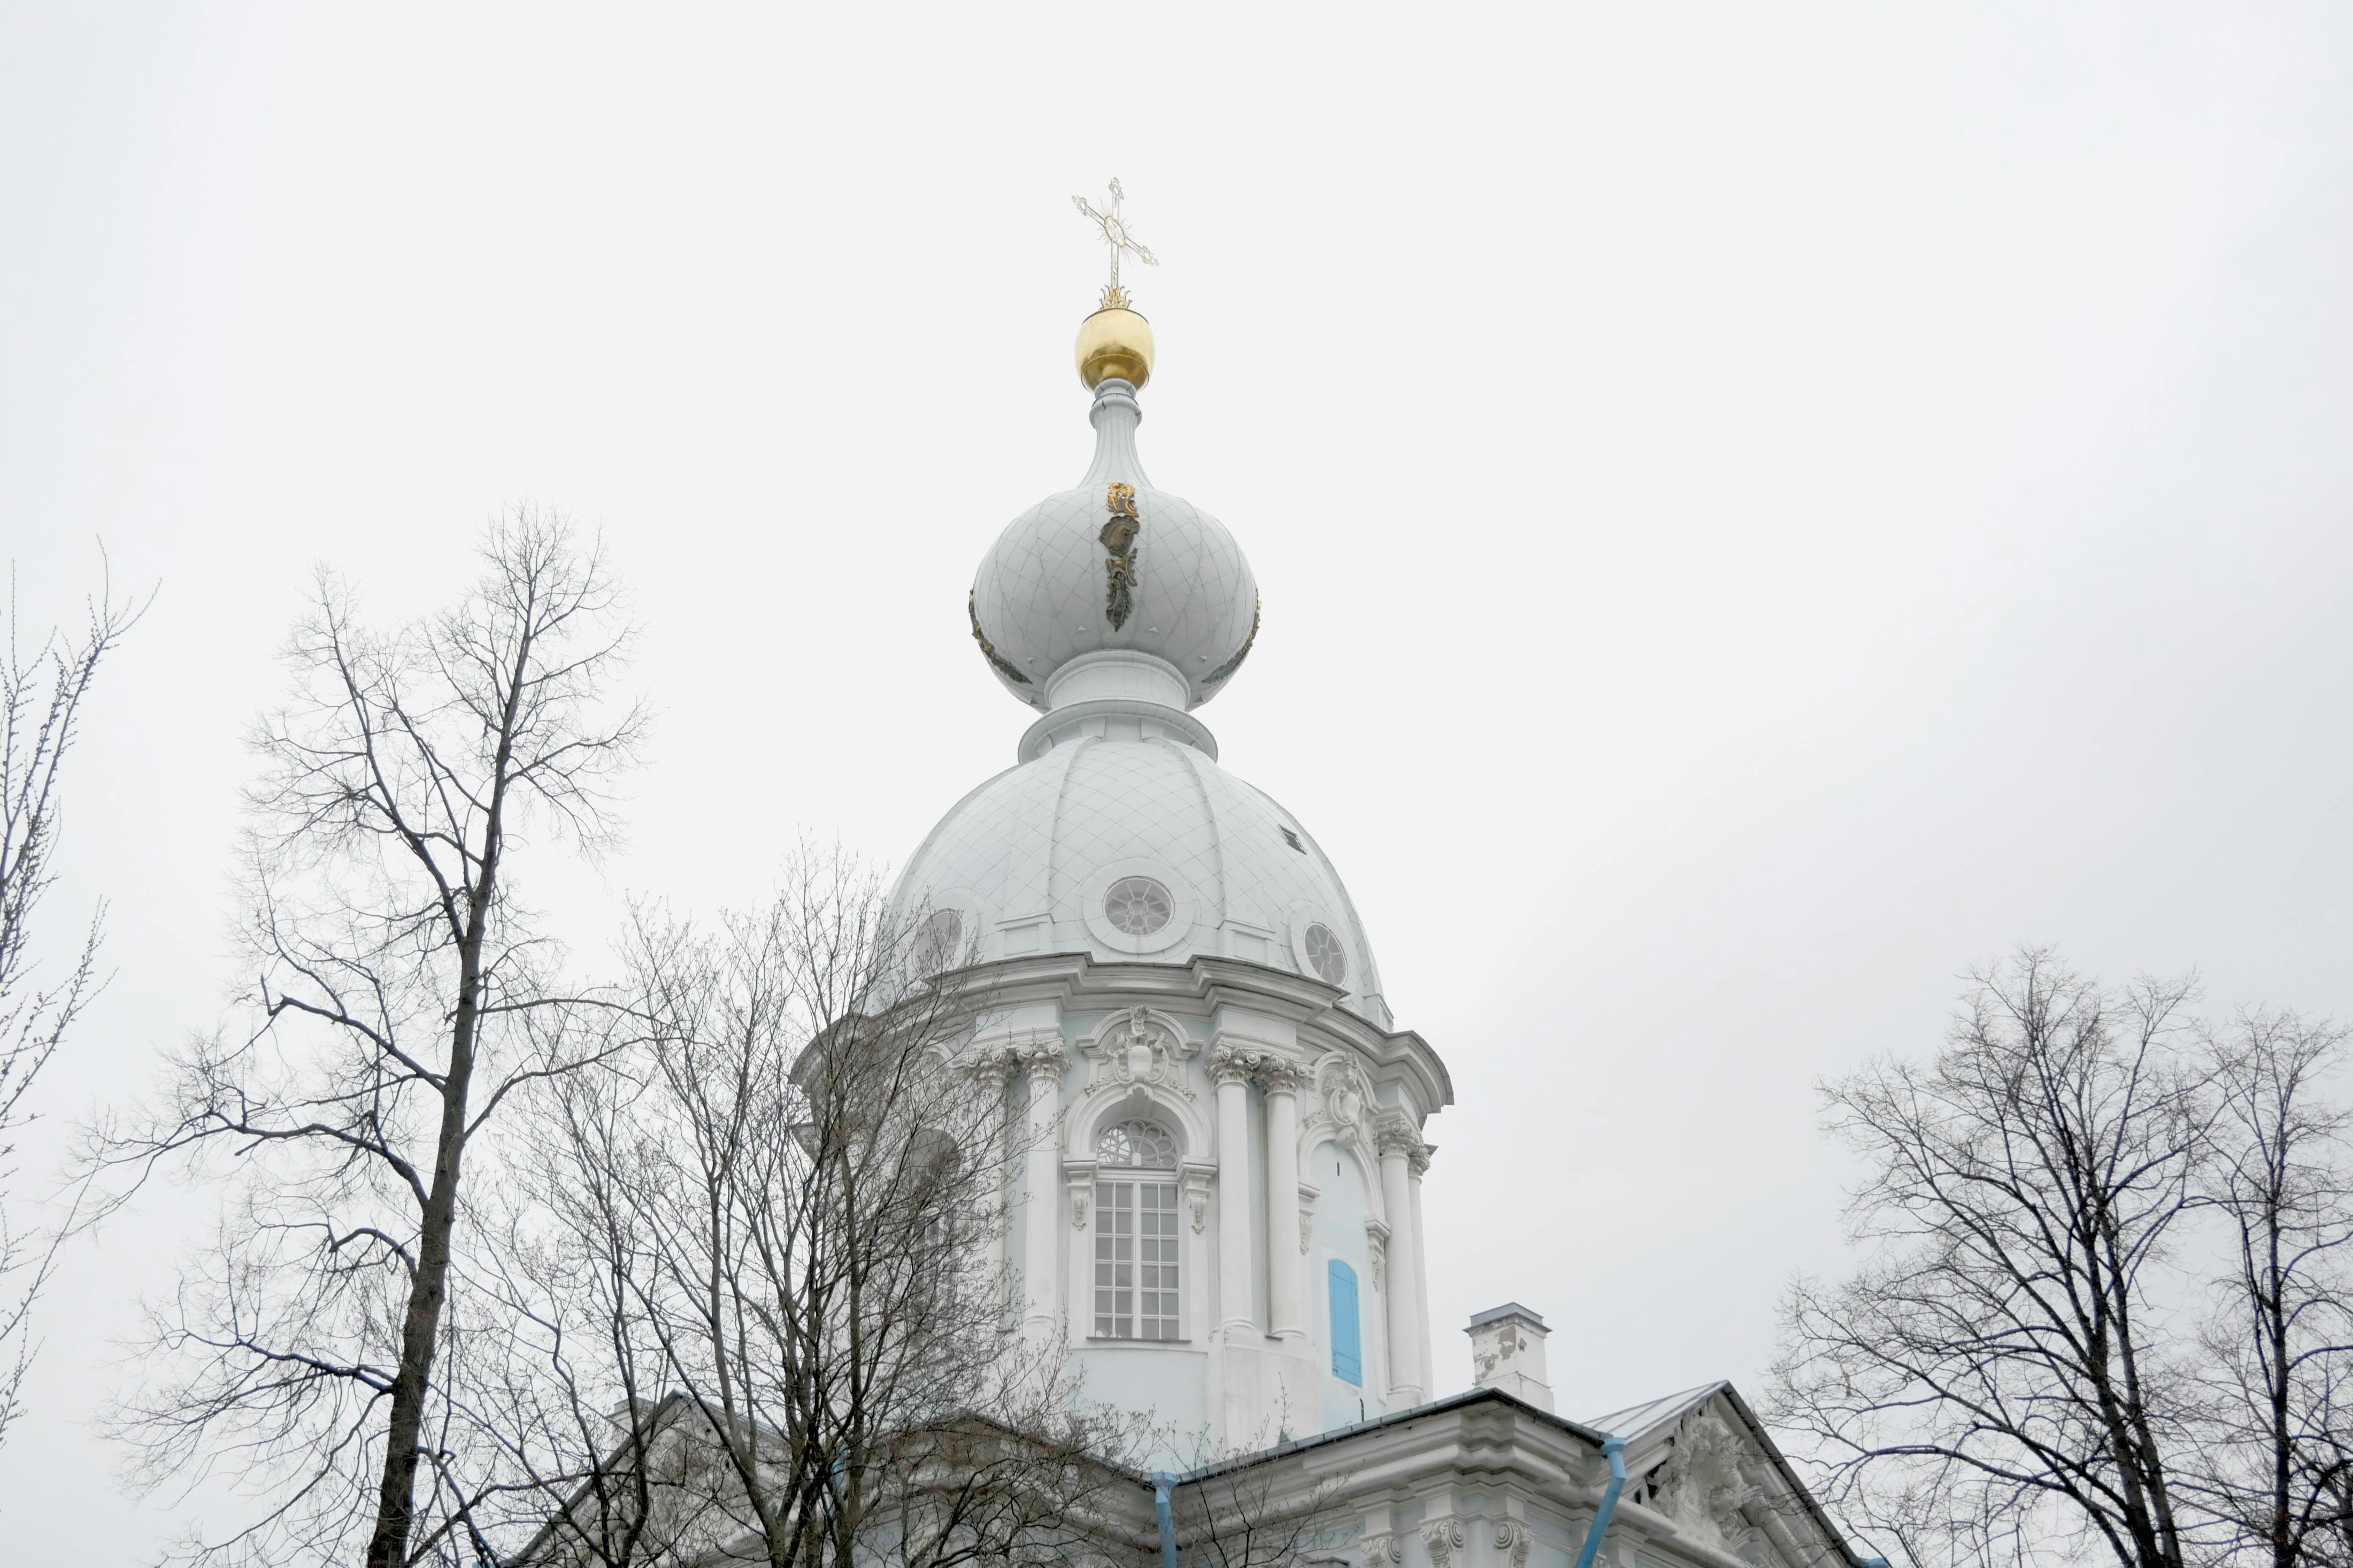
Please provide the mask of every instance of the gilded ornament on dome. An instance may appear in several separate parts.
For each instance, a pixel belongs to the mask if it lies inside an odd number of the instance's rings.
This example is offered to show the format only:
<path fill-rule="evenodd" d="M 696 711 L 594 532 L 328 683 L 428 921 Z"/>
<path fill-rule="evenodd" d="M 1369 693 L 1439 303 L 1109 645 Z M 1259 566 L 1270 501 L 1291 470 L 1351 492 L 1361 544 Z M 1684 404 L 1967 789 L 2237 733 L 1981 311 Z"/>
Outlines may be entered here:
<path fill-rule="evenodd" d="M 998 652 L 983 632 L 976 615 L 976 590 L 968 594 L 968 611 L 972 635 L 987 660 L 997 672 L 1009 681 L 1025 686 L 1031 684 L 1029 678 Z"/>
<path fill-rule="evenodd" d="M 1106 616 L 1115 630 L 1121 628 L 1133 611 L 1133 592 L 1136 584 L 1134 543 L 1141 526 L 1134 485 L 1114 481 L 1109 485 L 1105 505 L 1111 516 L 1099 533 L 1099 541 L 1106 551 Z"/>
<path fill-rule="evenodd" d="M 1206 687 L 1217 684 L 1227 679 L 1239 668 L 1251 649 L 1259 628 L 1262 601 L 1254 601 L 1252 625 L 1242 647 L 1228 659 L 1201 678 L 1201 684 Z"/>

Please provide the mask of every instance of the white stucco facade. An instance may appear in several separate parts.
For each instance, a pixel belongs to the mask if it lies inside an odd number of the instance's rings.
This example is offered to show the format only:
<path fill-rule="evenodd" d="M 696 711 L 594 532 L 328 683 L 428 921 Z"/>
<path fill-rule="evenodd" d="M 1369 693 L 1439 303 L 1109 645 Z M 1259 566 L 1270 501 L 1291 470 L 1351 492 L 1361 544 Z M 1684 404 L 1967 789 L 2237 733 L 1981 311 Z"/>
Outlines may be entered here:
<path fill-rule="evenodd" d="M 1134 389 L 1111 379 L 1095 391 L 1096 460 L 1082 484 L 1020 514 L 987 552 L 970 595 L 971 634 L 1000 686 L 1036 710 L 1009 767 L 956 801 L 909 859 L 892 897 L 900 916 L 937 929 L 990 1005 L 958 1062 L 998 1095 L 1022 1144 L 994 1242 L 1009 1318 L 1076 1373 L 1080 1396 L 1146 1416 L 1167 1435 L 1166 1448 L 1097 1527 L 1106 1561 L 1207 1561 L 1276 1517 L 1304 1522 L 1285 1558 L 1366 1568 L 1869 1568 L 1808 1495 L 1736 1392 L 1720 1383 L 1581 1424 L 1556 1414 L 1541 1315 L 1513 1302 L 1472 1320 L 1478 1387 L 1451 1394 L 1433 1387 L 1421 1184 L 1431 1164 L 1427 1121 L 1453 1100 L 1445 1064 L 1416 1033 L 1396 1027 L 1368 936 L 1337 870 L 1297 816 L 1224 768 L 1198 709 L 1225 689 L 1261 629 L 1258 589 L 1238 543 L 1217 520 L 1145 481 L 1136 455 Z M 1104 1209 L 1124 1181 L 1169 1195 L 1174 1300 L 1132 1325 L 1103 1311 L 1102 1257 L 1128 1217 Z M 1154 1518 L 1171 1486 L 1196 1500 L 1183 1527 Z"/>
<path fill-rule="evenodd" d="M 1430 1385 L 1418 1188 L 1431 1156 L 1424 1122 L 1452 1098 L 1444 1065 L 1419 1036 L 1395 1028 L 1369 940 L 1338 871 L 1298 816 L 1219 765 L 1216 740 L 1194 713 L 1239 671 L 1259 629 L 1258 587 L 1238 543 L 1217 519 L 1145 480 L 1134 443 L 1141 411 L 1132 386 L 1109 379 L 1094 393 L 1095 458 L 1084 480 L 1015 518 L 986 554 L 970 595 L 973 637 L 1000 686 L 1042 713 L 1021 734 L 1014 765 L 956 801 L 904 865 L 892 901 L 909 922 L 934 921 L 994 999 L 965 1062 L 1006 1095 L 1027 1142 L 1001 1240 L 1010 1302 L 1029 1334 L 1061 1342 L 1086 1396 L 1148 1415 L 1173 1434 L 1172 1463 L 1307 1436 L 1420 1404 Z M 1174 1318 L 1105 1321 L 1097 1267 L 1107 1219 L 1101 1152 L 1107 1129 L 1140 1121 L 1170 1135 L 1156 1185 L 1177 1192 Z"/>

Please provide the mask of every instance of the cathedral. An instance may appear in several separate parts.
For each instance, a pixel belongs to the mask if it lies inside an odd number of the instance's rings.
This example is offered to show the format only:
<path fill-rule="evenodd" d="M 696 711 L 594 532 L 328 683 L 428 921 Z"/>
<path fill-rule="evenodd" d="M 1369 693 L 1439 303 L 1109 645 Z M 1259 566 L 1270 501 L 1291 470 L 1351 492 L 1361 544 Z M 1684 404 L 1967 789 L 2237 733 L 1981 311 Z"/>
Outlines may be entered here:
<path fill-rule="evenodd" d="M 1155 339 L 1117 279 L 1120 258 L 1153 260 L 1124 226 L 1115 182 L 1107 209 L 1079 203 L 1112 247 L 1112 282 L 1076 341 L 1096 450 L 1083 477 L 1015 517 L 982 557 L 965 606 L 976 653 L 1005 692 L 1034 711 L 1011 767 L 964 795 L 907 860 L 892 900 L 934 951 L 986 969 L 999 998 L 970 1051 L 1029 1134 L 995 1244 L 1023 1334 L 1066 1363 L 1087 1398 L 1152 1415 L 1174 1434 L 1157 1485 L 1134 1489 L 1134 1544 L 1168 1563 L 1202 1562 L 1169 1519 L 1168 1488 L 1208 1474 L 1252 1476 L 1264 1506 L 1313 1497 L 1320 1521 L 1309 1560 L 1416 1568 L 1862 1568 L 1864 1563 L 1801 1484 L 1736 1391 L 1722 1383 L 1581 1420 L 1560 1415 L 1546 1374 L 1541 1315 L 1510 1303 L 1471 1321 L 1475 1386 L 1449 1394 L 1434 1387 L 1421 1187 L 1434 1166 L 1424 1128 L 1454 1097 L 1440 1052 L 1394 1018 L 1371 945 L 1341 876 L 1301 817 L 1226 769 L 1200 710 L 1242 675 L 1261 629 L 1260 591 L 1240 542 L 1214 515 L 1150 479 L 1137 441 Z"/>

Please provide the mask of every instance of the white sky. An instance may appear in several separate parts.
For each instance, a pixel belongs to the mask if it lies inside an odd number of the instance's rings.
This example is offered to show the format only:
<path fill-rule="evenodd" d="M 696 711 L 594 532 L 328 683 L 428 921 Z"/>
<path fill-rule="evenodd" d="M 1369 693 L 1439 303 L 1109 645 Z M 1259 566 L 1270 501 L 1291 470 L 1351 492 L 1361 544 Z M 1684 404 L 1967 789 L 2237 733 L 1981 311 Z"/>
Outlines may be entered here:
<path fill-rule="evenodd" d="M 1964 965 L 2037 938 L 2104 972 L 2201 970 L 2211 996 L 2353 1014 L 2341 891 L 2353 863 L 2345 672 L 2353 665 L 2353 11 L 2324 6 L 746 7 L 93 8 L 14 0 L 0 12 L 0 532 L 33 619 L 68 611 L 100 565 L 161 596 L 100 688 L 75 773 L 58 929 L 108 898 L 114 984 L 45 1087 L 58 1122 L 142 1085 L 153 1047 L 218 1016 L 242 726 L 280 688 L 271 658 L 317 562 L 348 571 L 389 616 L 448 597 L 489 512 L 530 499 L 605 529 L 649 633 L 638 676 L 663 711 L 628 850 L 567 896 L 567 926 L 592 961 L 613 900 L 634 889 L 699 910 L 754 900 L 804 828 L 895 862 L 968 786 L 1009 763 L 1024 721 L 970 646 L 963 594 L 1002 522 L 1082 472 L 1092 437 L 1067 352 L 1103 263 L 1069 197 L 1118 174 L 1160 267 L 1130 279 L 1162 346 L 1141 438 L 1152 476 L 1232 526 L 1264 588 L 1264 635 L 1209 721 L 1229 766 L 1299 812 L 1351 880 L 1397 1010 L 1454 1072 L 1427 1195 L 1440 1388 L 1468 1383 L 1467 1315 L 1514 1297 L 1546 1314 L 1562 1409 L 1589 1415 L 1723 1374 L 1757 1389 L 1788 1272 L 1838 1267 L 1841 1163 L 1814 1131 L 1811 1082 L 1873 1049 L 1931 1046 Z M 113 1349 L 198 1216 L 163 1199 L 72 1258 L 49 1301 L 32 1414 L 0 1458 L 0 1536 L 12 1561 L 129 1563 L 226 1500 L 129 1501 L 90 1422 L 135 1374 Z"/>

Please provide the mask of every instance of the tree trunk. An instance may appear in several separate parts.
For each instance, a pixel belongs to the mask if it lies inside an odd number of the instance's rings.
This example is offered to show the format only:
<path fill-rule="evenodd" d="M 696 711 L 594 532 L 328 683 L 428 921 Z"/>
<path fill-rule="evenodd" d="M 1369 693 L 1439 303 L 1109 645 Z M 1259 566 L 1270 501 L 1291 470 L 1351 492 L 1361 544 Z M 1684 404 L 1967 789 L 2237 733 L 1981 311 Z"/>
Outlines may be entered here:
<path fill-rule="evenodd" d="M 479 906 L 460 957 L 460 983 L 432 1184 L 421 1215 L 417 1264 L 403 1322 L 401 1352 L 394 1384 L 377 1517 L 364 1559 L 367 1568 L 406 1568 L 425 1405 L 446 1295 L 460 1163 L 463 1152 L 480 988 L 479 956 L 483 924 Z"/>

